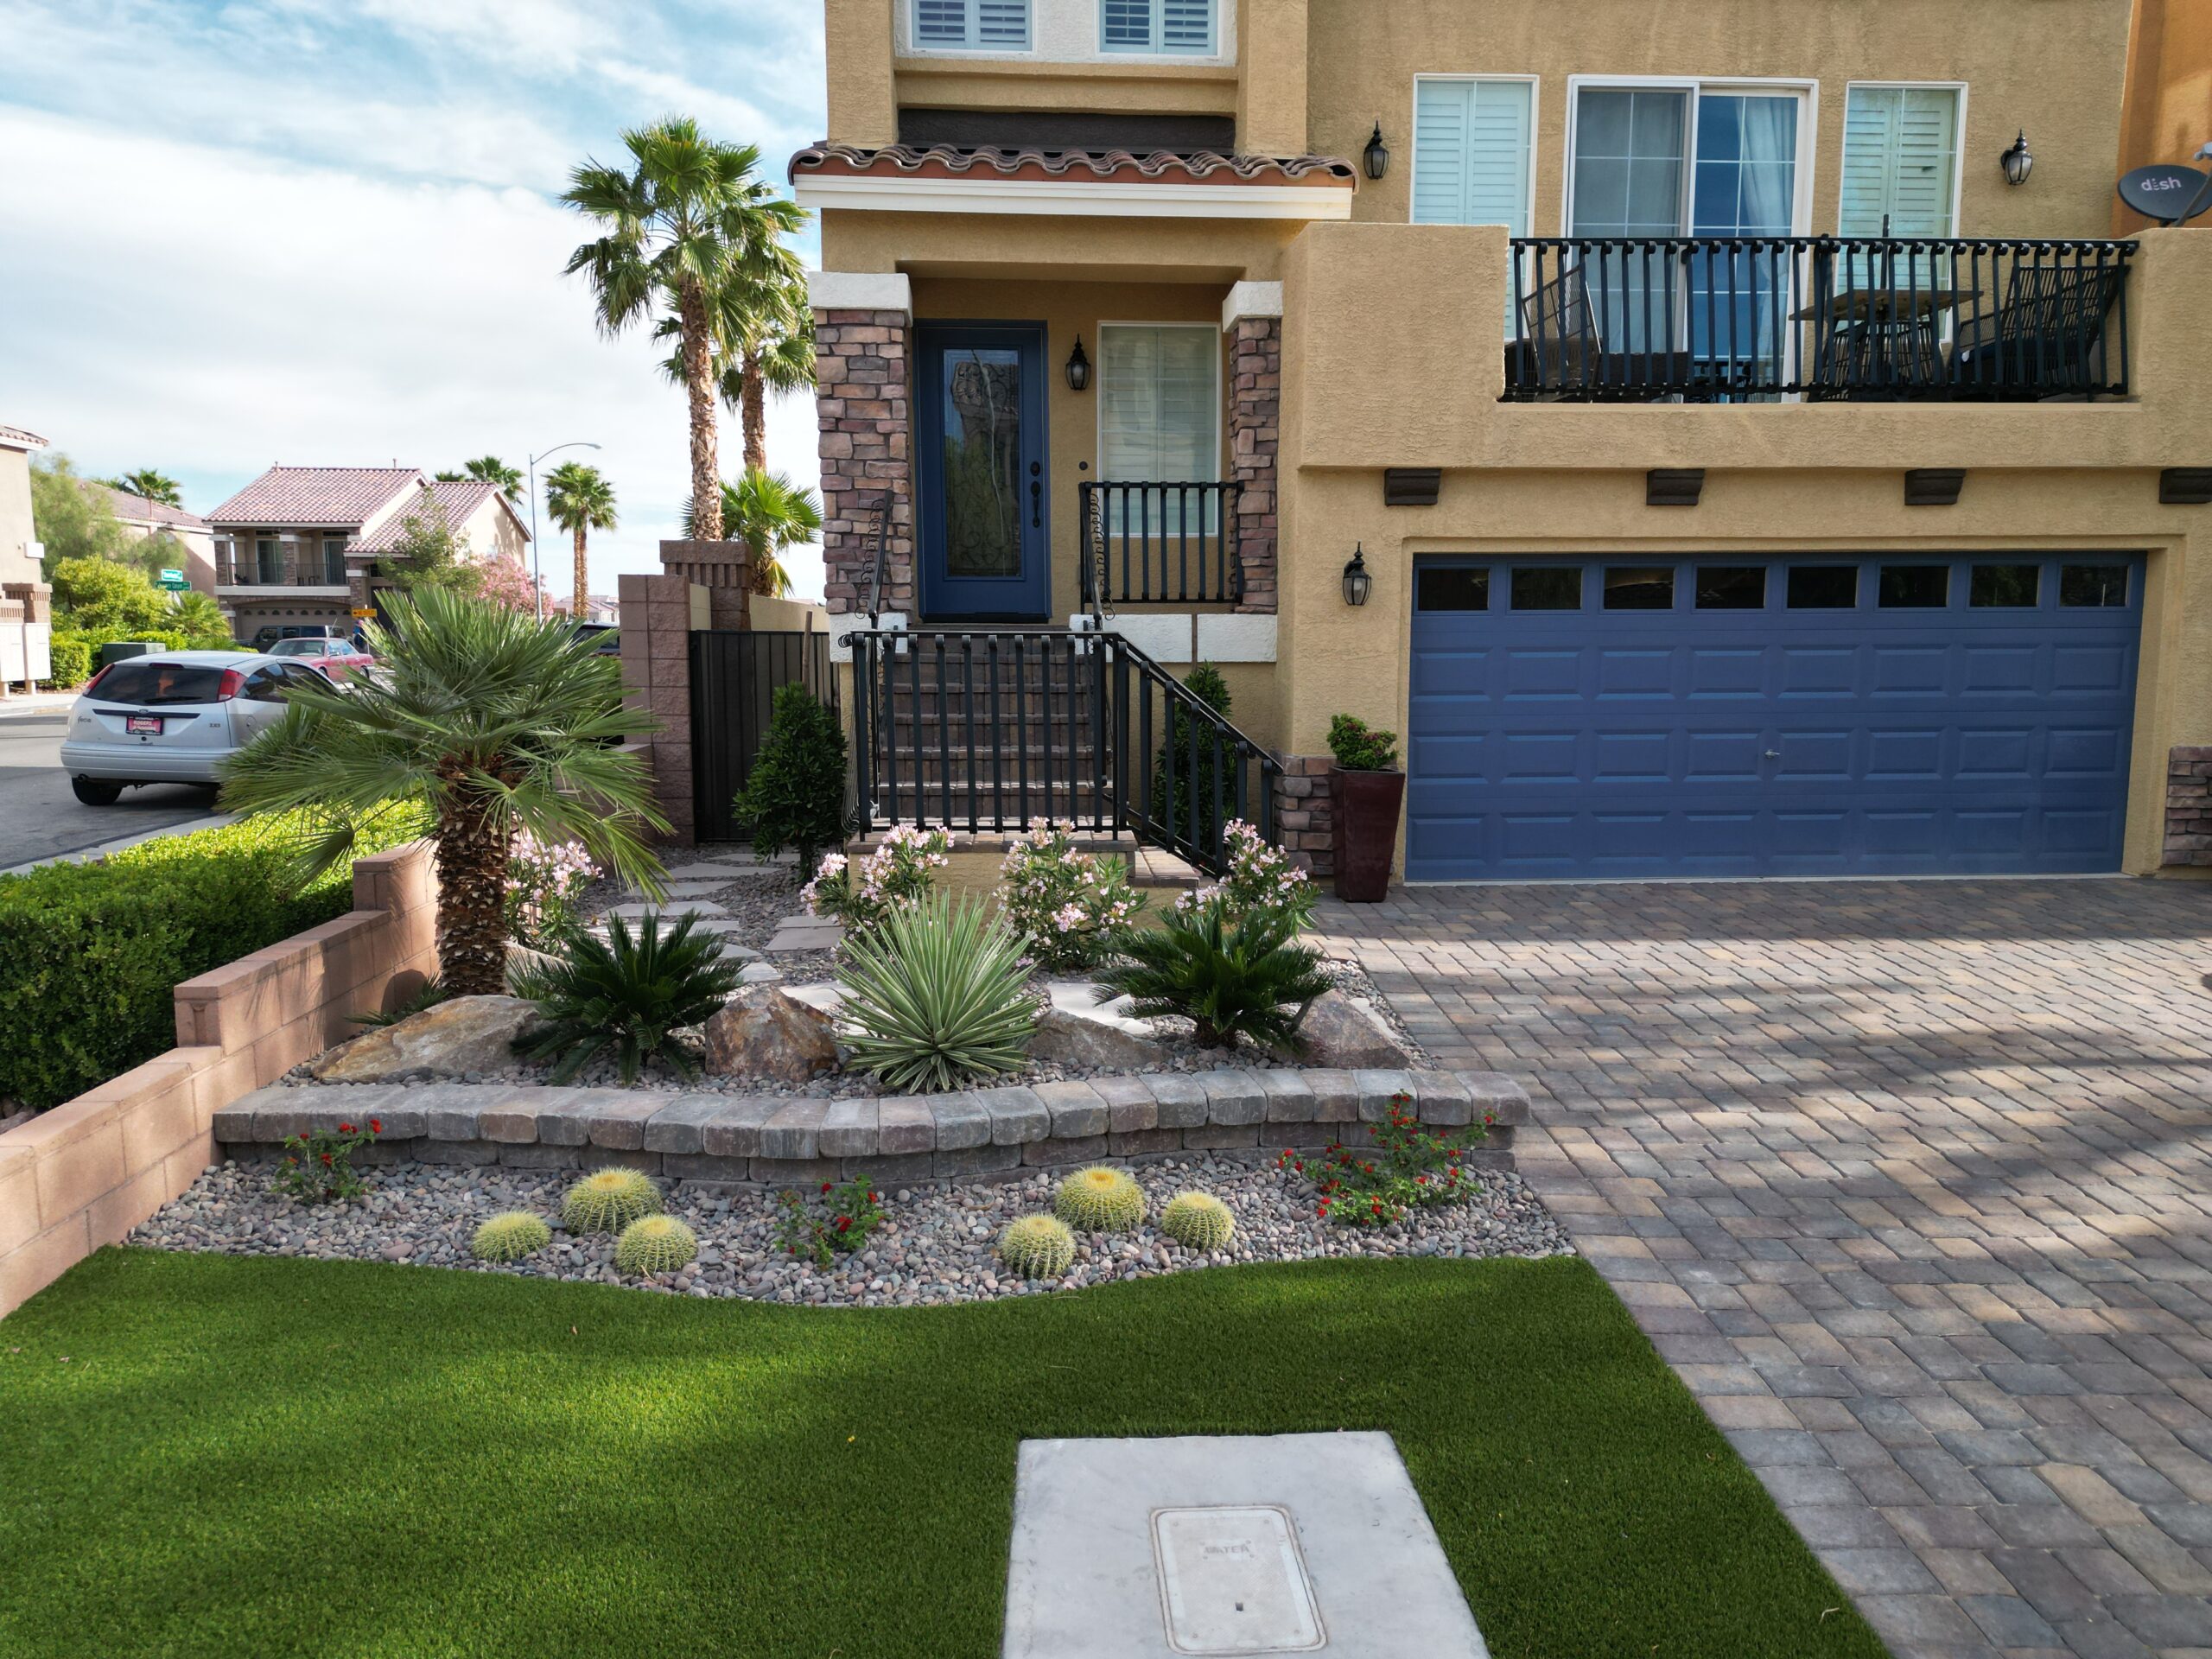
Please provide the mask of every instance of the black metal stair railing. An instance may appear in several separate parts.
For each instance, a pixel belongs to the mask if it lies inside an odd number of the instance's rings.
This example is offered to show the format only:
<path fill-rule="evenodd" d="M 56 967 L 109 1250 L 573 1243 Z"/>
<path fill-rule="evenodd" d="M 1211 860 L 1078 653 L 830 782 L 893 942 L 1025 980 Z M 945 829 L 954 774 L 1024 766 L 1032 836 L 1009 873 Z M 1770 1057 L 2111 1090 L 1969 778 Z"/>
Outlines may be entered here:
<path fill-rule="evenodd" d="M 858 827 L 862 834 L 895 823 L 921 823 L 967 830 L 1020 831 L 1041 817 L 1100 835 L 1127 831 L 1217 875 L 1224 867 L 1224 825 L 1242 818 L 1274 840 L 1276 760 L 1120 635 L 1046 630 L 859 630 L 846 636 L 853 655 Z"/>

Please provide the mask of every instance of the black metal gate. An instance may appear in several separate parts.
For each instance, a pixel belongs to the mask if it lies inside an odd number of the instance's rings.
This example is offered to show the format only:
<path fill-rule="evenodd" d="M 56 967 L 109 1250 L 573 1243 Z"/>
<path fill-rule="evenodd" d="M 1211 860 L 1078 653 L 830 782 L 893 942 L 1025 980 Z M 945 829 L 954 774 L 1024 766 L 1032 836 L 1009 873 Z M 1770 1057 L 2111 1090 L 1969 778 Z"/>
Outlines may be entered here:
<path fill-rule="evenodd" d="M 696 838 L 702 842 L 741 839 L 731 810 L 734 797 L 748 776 L 771 718 L 774 693 L 785 683 L 802 683 L 819 699 L 835 704 L 836 682 L 830 670 L 828 633 L 748 631 L 705 631 L 690 633 L 691 726 Z"/>

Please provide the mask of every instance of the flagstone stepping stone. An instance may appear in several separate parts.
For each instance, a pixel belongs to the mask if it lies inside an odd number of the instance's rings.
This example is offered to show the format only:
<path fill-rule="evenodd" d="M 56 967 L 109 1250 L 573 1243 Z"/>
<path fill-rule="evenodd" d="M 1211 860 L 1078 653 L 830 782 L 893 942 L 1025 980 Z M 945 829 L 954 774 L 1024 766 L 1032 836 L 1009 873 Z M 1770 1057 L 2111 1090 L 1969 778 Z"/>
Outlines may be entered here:
<path fill-rule="evenodd" d="M 842 927 L 833 919 L 805 915 L 781 919 L 765 948 L 770 953 L 834 949 L 842 938 Z"/>
<path fill-rule="evenodd" d="M 736 874 L 745 873 L 750 867 L 719 862 L 694 862 L 667 869 L 666 877 L 672 883 L 709 881 L 726 884 Z"/>
<path fill-rule="evenodd" d="M 687 913 L 703 919 L 726 918 L 729 913 L 721 906 L 704 899 L 693 899 L 658 905 L 645 901 L 626 902 L 612 906 L 603 913 L 604 917 L 618 917 L 629 921 L 635 921 L 650 913 L 672 918 Z"/>

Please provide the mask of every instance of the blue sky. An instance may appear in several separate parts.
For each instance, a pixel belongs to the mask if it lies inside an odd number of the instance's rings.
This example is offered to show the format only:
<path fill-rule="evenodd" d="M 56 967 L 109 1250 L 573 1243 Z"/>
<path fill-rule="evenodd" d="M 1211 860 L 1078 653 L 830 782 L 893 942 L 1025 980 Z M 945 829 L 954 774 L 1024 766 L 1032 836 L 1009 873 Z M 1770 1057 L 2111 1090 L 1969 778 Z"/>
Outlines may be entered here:
<path fill-rule="evenodd" d="M 257 0 L 226 5 L 165 0 L 0 0 L 0 421 L 37 431 L 91 474 L 154 465 L 182 480 L 188 507 L 207 509 L 272 463 L 448 466 L 489 451 L 512 461 L 571 439 L 595 440 L 622 506 L 621 527 L 594 537 L 594 587 L 609 592 L 618 571 L 656 569 L 655 543 L 676 524 L 688 471 L 682 396 L 660 378 L 646 338 L 599 339 L 585 286 L 560 270 L 587 226 L 556 200 L 582 159 L 621 160 L 620 130 L 673 111 L 694 114 L 715 136 L 760 145 L 768 176 L 823 129 L 821 0 Z M 811 484 L 816 475 L 811 404 L 799 398 L 772 414 L 771 463 Z M 802 589 L 819 593 L 818 557 L 794 563 Z M 736 418 L 726 415 L 722 454 L 734 465 Z"/>

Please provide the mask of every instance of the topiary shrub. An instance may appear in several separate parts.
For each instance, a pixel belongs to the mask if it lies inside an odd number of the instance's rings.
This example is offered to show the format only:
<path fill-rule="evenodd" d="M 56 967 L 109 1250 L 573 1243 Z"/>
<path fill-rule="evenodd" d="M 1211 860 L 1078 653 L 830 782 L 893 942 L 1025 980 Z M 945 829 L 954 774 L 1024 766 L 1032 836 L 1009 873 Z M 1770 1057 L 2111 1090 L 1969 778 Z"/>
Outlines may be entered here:
<path fill-rule="evenodd" d="M 49 640 L 50 664 L 49 673 L 45 683 L 58 690 L 81 685 L 89 677 L 92 650 L 90 642 L 79 635 L 56 633 Z"/>
<path fill-rule="evenodd" d="M 619 1270 L 642 1277 L 677 1271 L 696 1258 L 698 1243 L 695 1233 L 685 1223 L 666 1214 L 654 1214 L 635 1220 L 624 1228 L 618 1239 L 615 1260 Z"/>
<path fill-rule="evenodd" d="M 511 1211 L 493 1216 L 480 1225 L 472 1237 L 471 1249 L 475 1259 L 491 1262 L 511 1262 L 525 1258 L 550 1243 L 550 1227 L 539 1217 L 526 1211 Z"/>
<path fill-rule="evenodd" d="M 841 843 L 844 835 L 848 743 L 836 712 L 823 704 L 803 684 L 793 683 L 778 688 L 773 696 L 771 721 L 746 783 L 732 802 L 734 820 L 751 832 L 757 853 L 772 856 L 788 846 L 797 850 L 804 874 L 811 877 L 823 850 Z"/>
<path fill-rule="evenodd" d="M 999 1258 L 1022 1278 L 1031 1280 L 1064 1277 L 1073 1262 L 1074 1239 L 1068 1227 L 1052 1216 L 1035 1214 L 1018 1219 L 1005 1229 L 996 1246 Z"/>
<path fill-rule="evenodd" d="M 1218 1250 L 1228 1245 L 1236 1232 L 1233 1213 L 1224 1202 L 1210 1195 L 1192 1191 L 1172 1198 L 1160 1215 L 1160 1230 L 1185 1248 L 1205 1254 Z"/>
<path fill-rule="evenodd" d="M 618 1232 L 641 1217 L 658 1211 L 661 1206 L 660 1192 L 653 1182 L 640 1171 L 612 1166 L 594 1172 L 574 1184 L 563 1197 L 563 1225 L 573 1234 Z"/>
<path fill-rule="evenodd" d="M 944 1090 L 971 1077 L 1017 1071 L 1026 1063 L 1025 1047 L 1038 1018 L 1027 991 L 1019 938 L 1001 922 L 987 920 L 982 903 L 932 892 L 846 940 L 841 1039 L 849 1046 L 855 1067 L 875 1073 L 892 1089 L 906 1091 Z"/>
<path fill-rule="evenodd" d="M 1054 1212 L 1071 1227 L 1085 1232 L 1108 1233 L 1131 1230 L 1142 1224 L 1146 1207 L 1141 1187 L 1126 1171 L 1103 1166 L 1087 1167 L 1064 1179 L 1055 1192 Z"/>

